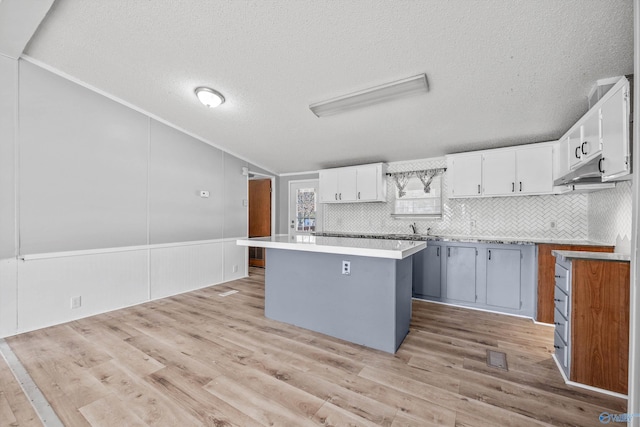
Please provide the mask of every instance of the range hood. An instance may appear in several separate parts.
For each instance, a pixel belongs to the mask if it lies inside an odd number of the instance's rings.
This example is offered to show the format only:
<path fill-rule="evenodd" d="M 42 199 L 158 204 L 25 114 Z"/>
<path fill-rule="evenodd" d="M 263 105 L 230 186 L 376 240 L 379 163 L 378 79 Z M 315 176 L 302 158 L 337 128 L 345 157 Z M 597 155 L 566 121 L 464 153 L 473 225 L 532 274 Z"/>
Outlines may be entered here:
<path fill-rule="evenodd" d="M 569 185 L 592 184 L 602 183 L 602 175 L 599 166 L 600 161 L 602 157 L 601 154 L 578 168 L 559 178 L 554 181 L 554 186 Z"/>

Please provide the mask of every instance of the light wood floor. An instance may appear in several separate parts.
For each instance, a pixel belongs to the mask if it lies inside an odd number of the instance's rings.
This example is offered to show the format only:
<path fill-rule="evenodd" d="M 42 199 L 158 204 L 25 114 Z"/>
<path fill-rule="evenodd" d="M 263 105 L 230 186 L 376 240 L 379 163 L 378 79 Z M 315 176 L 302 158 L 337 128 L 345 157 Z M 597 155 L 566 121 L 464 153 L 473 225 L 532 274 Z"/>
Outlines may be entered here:
<path fill-rule="evenodd" d="M 565 385 L 550 355 L 553 348 L 552 329 L 518 318 L 456 308 L 414 300 L 411 331 L 395 356 L 267 319 L 263 315 L 264 278 L 260 269 L 252 269 L 249 278 L 13 337 L 7 340 L 66 426 L 109 426 L 140 425 L 169 426 L 262 426 L 346 425 L 421 426 L 438 425 L 455 426 L 601 426 L 598 417 L 601 412 L 626 413 L 626 401 Z M 509 372 L 487 367 L 485 360 L 486 348 L 507 352 Z M 28 425 L 33 416 L 7 398 L 16 425 Z M 6 368 L 0 368 L 0 386 L 5 394 L 16 393 L 14 385 L 5 391 Z M 222 298 L 219 293 L 235 288 L 241 292 Z M 0 415 L 5 415 L 7 405 L 0 398 Z"/>

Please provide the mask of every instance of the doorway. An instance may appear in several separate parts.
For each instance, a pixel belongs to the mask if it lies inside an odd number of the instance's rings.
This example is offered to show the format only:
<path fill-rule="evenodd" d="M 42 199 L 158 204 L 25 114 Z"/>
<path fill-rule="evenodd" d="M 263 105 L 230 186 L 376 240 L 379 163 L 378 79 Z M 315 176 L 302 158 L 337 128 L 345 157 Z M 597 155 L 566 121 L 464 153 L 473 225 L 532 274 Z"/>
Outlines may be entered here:
<path fill-rule="evenodd" d="M 288 217 L 289 223 L 289 234 L 294 235 L 308 235 L 322 231 L 322 205 L 319 201 L 319 181 L 317 180 L 298 180 L 289 182 L 289 213 Z"/>
<path fill-rule="evenodd" d="M 266 237 L 271 236 L 272 218 L 272 180 L 269 178 L 255 177 L 249 179 L 248 186 L 248 237 Z M 249 247 L 249 266 L 260 267 L 265 267 L 266 259 L 265 248 Z"/>

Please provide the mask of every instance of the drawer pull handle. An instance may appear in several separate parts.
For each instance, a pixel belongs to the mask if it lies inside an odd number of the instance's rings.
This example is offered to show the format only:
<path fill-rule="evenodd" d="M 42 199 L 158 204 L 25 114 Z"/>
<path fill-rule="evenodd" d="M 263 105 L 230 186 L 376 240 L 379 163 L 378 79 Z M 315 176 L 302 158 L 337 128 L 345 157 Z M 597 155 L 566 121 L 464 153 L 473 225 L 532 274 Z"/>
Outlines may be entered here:
<path fill-rule="evenodd" d="M 555 278 L 560 278 L 563 276 L 557 275 L 555 275 Z"/>
<path fill-rule="evenodd" d="M 554 322 L 555 325 L 559 326 L 564 325 L 562 323 L 558 322 Z"/>
<path fill-rule="evenodd" d="M 554 299 L 555 302 L 562 302 L 565 300 L 558 299 Z"/>
<path fill-rule="evenodd" d="M 478 194 L 481 194 L 481 187 L 479 183 L 478 186 Z"/>
<path fill-rule="evenodd" d="M 557 345 L 554 345 L 555 350 L 556 349 L 560 349 L 561 347 Z"/>
<path fill-rule="evenodd" d="M 440 247 L 437 247 L 437 257 L 441 256 L 440 255 Z"/>
<path fill-rule="evenodd" d="M 488 259 L 491 260 L 491 250 L 488 250 Z"/>
<path fill-rule="evenodd" d="M 604 174 L 604 170 L 602 168 L 602 164 L 604 160 L 604 157 L 603 157 L 599 160 L 598 165 L 598 169 L 601 174 Z"/>
<path fill-rule="evenodd" d="M 587 151 L 585 149 L 585 145 L 589 144 L 587 143 L 589 142 L 585 141 L 581 144 L 581 151 L 583 155 L 587 155 Z"/>
<path fill-rule="evenodd" d="M 580 150 L 580 146 L 577 146 L 575 149 L 575 153 L 574 153 L 576 158 L 579 159 L 580 159 L 579 150 Z"/>

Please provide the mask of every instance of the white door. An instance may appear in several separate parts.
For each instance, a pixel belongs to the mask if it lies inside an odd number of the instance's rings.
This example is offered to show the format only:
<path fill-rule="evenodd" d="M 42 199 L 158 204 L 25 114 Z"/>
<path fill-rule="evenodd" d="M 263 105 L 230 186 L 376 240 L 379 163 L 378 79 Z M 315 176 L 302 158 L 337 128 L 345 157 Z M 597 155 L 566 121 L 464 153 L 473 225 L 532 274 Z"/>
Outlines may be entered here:
<path fill-rule="evenodd" d="M 298 235 L 308 235 L 322 230 L 322 205 L 319 201 L 319 180 L 302 180 L 300 181 L 291 181 L 289 184 L 289 213 L 288 218 L 289 230 L 289 234 Z"/>
<path fill-rule="evenodd" d="M 380 172 L 377 164 L 372 166 L 365 166 L 356 168 L 357 180 L 357 200 L 361 200 L 365 201 L 370 200 L 376 200 L 378 197 L 378 190 L 377 185 L 379 180 L 378 176 Z"/>
<path fill-rule="evenodd" d="M 517 193 L 516 182 L 515 151 L 498 151 L 482 154 L 482 178 L 483 194 L 487 196 L 492 195 L 508 195 Z"/>
<path fill-rule="evenodd" d="M 449 189 L 450 197 L 468 197 L 479 196 L 481 192 L 482 168 L 481 154 L 471 154 L 469 155 L 458 155 L 450 157 L 448 163 L 448 168 L 447 172 L 449 180 Z"/>
<path fill-rule="evenodd" d="M 551 193 L 553 190 L 553 148 L 550 146 L 545 146 L 527 149 L 517 150 L 516 159 L 517 178 L 516 187 L 516 192 L 522 194 L 538 194 Z"/>

